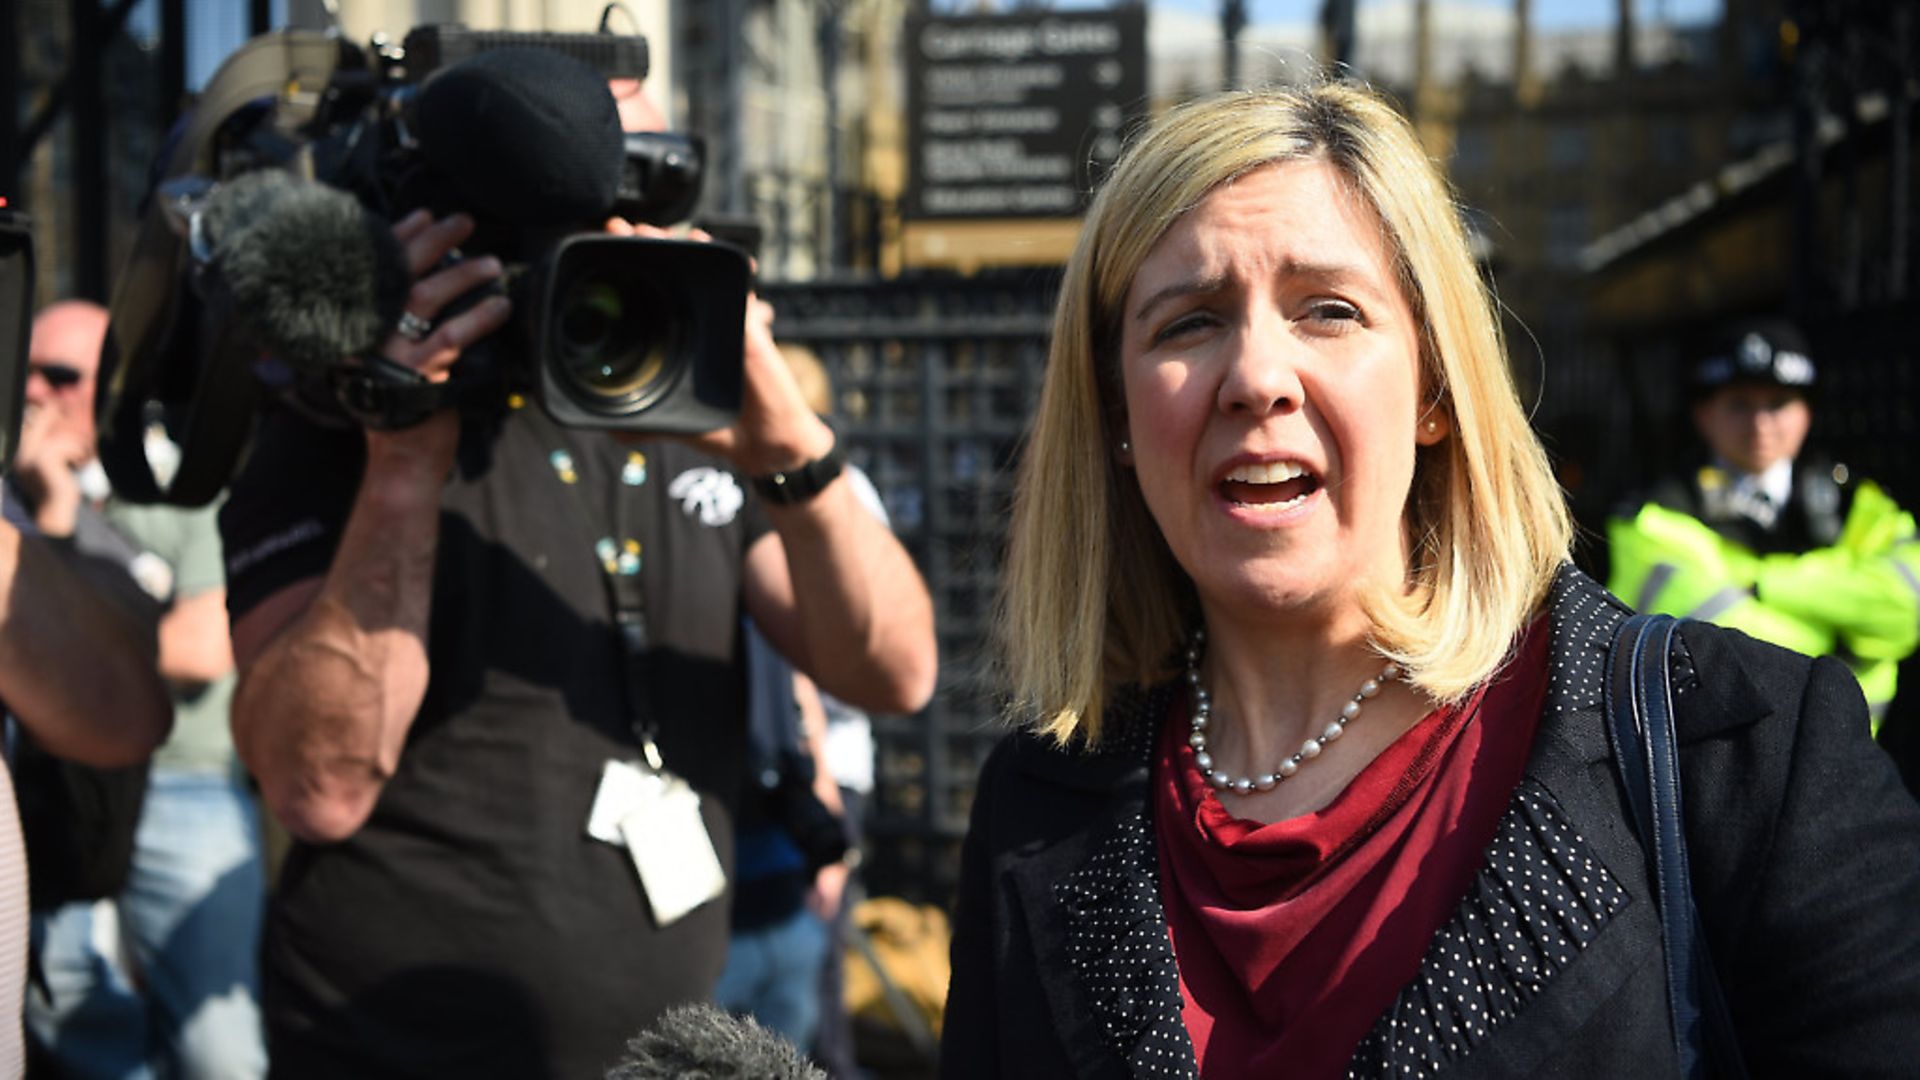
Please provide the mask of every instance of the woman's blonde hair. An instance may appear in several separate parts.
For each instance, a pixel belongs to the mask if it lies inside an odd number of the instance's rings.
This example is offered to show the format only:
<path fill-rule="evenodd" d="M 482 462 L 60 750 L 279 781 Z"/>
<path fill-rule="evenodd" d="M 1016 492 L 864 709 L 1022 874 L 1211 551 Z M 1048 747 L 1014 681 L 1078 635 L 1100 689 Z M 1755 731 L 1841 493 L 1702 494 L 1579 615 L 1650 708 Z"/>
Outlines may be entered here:
<path fill-rule="evenodd" d="M 1328 82 L 1305 87 L 1224 94 L 1173 108 L 1133 140 L 1094 200 L 1061 284 L 1044 389 L 1021 467 L 999 610 L 1001 658 L 1018 719 L 1062 742 L 1096 742 L 1105 698 L 1119 685 L 1150 685 L 1172 674 L 1171 660 L 1200 615 L 1192 584 L 1170 553 L 1131 475 L 1115 461 L 1126 418 L 1118 369 L 1121 310 L 1136 272 L 1167 230 L 1218 186 L 1270 163 L 1328 161 L 1377 216 L 1404 295 L 1421 329 L 1421 393 L 1450 421 L 1450 436 L 1419 452 L 1405 517 L 1412 559 L 1405 589 L 1383 588 L 1364 597 L 1377 649 L 1407 667 L 1415 684 L 1437 700 L 1456 701 L 1495 672 L 1567 557 L 1573 531 L 1561 491 L 1519 401 L 1506 359 L 1492 298 L 1476 270 L 1450 190 L 1399 113 L 1372 92 L 1350 83 Z"/>

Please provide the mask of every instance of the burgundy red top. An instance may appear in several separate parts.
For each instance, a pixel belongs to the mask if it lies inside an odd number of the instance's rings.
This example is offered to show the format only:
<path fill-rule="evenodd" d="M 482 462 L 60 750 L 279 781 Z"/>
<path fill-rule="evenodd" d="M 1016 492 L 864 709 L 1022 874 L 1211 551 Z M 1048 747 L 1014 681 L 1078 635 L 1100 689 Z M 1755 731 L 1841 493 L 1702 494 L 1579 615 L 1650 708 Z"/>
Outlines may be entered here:
<path fill-rule="evenodd" d="M 1270 825 L 1233 817 L 1201 776 L 1186 740 L 1191 701 L 1178 694 L 1164 725 L 1156 760 L 1154 797 L 1163 900 L 1180 977 L 1184 1020 L 1206 1080 L 1245 1077 L 1335 1077 L 1343 1074 L 1357 1044 L 1416 972 L 1433 935 L 1465 894 L 1521 777 L 1545 695 L 1547 633 L 1543 621 L 1529 628 L 1505 669 L 1460 706 L 1437 708 L 1389 746 L 1324 809 Z"/>

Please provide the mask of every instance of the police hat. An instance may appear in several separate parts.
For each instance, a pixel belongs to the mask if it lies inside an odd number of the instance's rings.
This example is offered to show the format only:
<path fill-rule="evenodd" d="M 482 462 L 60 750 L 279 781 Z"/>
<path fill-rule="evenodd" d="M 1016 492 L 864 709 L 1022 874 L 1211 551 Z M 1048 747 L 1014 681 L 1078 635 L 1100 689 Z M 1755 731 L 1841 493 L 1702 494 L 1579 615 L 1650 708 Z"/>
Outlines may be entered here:
<path fill-rule="evenodd" d="M 1706 397 L 1723 386 L 1738 383 L 1779 386 L 1810 394 L 1816 383 L 1816 369 L 1805 339 L 1793 325 L 1778 320 L 1739 325 L 1696 363 L 1690 375 L 1689 388 L 1694 400 Z"/>

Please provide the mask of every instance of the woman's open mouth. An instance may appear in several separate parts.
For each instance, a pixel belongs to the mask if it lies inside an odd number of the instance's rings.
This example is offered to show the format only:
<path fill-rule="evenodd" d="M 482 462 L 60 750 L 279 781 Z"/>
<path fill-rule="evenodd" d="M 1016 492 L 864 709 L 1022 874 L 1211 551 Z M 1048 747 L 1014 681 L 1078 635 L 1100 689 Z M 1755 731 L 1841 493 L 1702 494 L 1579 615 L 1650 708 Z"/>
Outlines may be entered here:
<path fill-rule="evenodd" d="M 1301 503 L 1321 487 L 1320 479 L 1303 466 L 1295 462 L 1245 463 L 1230 470 L 1217 486 L 1224 497 L 1235 504 L 1264 509 L 1285 509 Z"/>

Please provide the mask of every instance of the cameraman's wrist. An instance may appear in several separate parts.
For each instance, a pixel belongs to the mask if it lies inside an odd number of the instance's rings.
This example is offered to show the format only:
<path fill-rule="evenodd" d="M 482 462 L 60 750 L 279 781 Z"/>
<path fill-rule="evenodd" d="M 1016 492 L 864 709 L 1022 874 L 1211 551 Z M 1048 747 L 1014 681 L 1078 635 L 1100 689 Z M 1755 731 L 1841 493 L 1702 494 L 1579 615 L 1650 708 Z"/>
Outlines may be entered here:
<path fill-rule="evenodd" d="M 837 431 L 828 426 L 828 432 L 834 438 L 819 455 L 776 471 L 753 474 L 750 478 L 752 485 L 764 503 L 770 506 L 793 507 L 812 503 L 841 477 L 846 461 L 845 449 L 840 445 Z"/>
<path fill-rule="evenodd" d="M 754 477 L 797 470 L 829 454 L 838 442 L 834 429 L 811 413 L 806 415 L 804 422 L 795 425 L 792 432 L 779 438 L 769 439 L 752 449 L 741 464 L 747 474 Z"/>
<path fill-rule="evenodd" d="M 451 470 L 458 437 L 423 441 L 411 433 L 386 433 L 368 432 L 368 454 L 361 487 L 383 501 L 401 503 L 419 499 L 437 500 Z"/>

